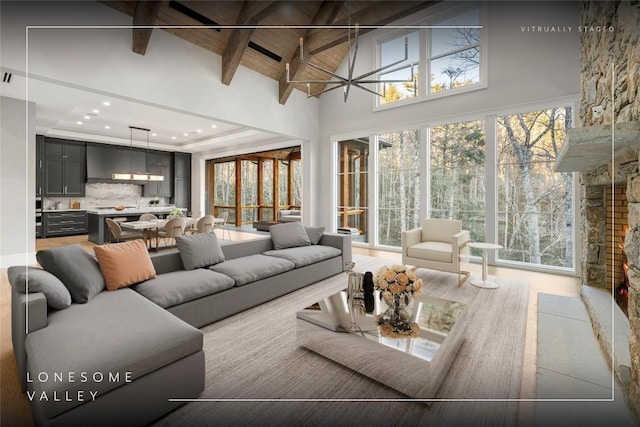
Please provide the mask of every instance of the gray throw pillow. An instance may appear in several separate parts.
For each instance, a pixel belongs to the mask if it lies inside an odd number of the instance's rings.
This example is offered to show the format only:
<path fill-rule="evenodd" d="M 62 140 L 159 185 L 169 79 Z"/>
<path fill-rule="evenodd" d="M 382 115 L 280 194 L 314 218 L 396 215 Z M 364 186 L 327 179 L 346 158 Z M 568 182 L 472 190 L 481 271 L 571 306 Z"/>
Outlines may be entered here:
<path fill-rule="evenodd" d="M 324 234 L 325 228 L 324 226 L 305 226 L 305 229 L 308 235 L 312 245 L 317 245 L 321 239 L 323 234 Z"/>
<path fill-rule="evenodd" d="M 71 304 L 71 296 L 68 289 L 65 286 L 56 276 L 44 270 L 38 268 L 25 266 L 10 266 L 7 272 L 11 286 L 20 293 L 31 293 L 40 292 L 44 294 L 48 305 L 53 308 L 59 310 L 68 308 Z"/>
<path fill-rule="evenodd" d="M 312 244 L 303 224 L 299 222 L 288 222 L 286 223 L 269 226 L 269 229 L 273 243 L 275 249 L 284 249 L 293 247 L 308 246 Z"/>
<path fill-rule="evenodd" d="M 225 261 L 224 255 L 216 236 L 215 232 L 208 232 L 206 233 L 198 233 L 190 235 L 175 236 L 176 244 L 185 269 L 192 270 L 197 268 L 210 266 Z"/>
<path fill-rule="evenodd" d="M 97 260 L 83 249 L 79 244 L 74 244 L 55 248 L 43 250 L 36 252 L 36 258 L 39 264 L 47 271 L 51 273 L 64 283 L 71 295 L 73 301 L 77 303 L 85 303 L 105 289 L 105 282 Z"/>

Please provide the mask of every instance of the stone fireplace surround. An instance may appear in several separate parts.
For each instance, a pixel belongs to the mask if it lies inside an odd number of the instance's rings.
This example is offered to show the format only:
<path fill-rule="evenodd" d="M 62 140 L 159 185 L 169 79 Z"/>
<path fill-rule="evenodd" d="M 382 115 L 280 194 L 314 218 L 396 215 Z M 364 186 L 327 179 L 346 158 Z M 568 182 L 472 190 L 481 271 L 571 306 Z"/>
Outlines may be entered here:
<path fill-rule="evenodd" d="M 601 247 L 590 240 L 594 234 L 608 234 L 600 226 L 604 217 L 597 202 L 604 187 L 615 183 L 626 184 L 626 191 L 629 228 L 625 236 L 625 252 L 628 260 L 630 285 L 628 307 L 629 319 L 624 328 L 615 328 L 617 334 L 622 329 L 629 336 L 616 339 L 616 358 L 622 352 L 618 345 L 625 349 L 627 360 L 626 375 L 616 374 L 625 391 L 628 405 L 634 413 L 636 420 L 640 423 L 640 178 L 638 169 L 640 146 L 640 51 L 637 47 L 640 40 L 640 0 L 617 1 L 583 1 L 579 19 L 585 25 L 598 25 L 605 22 L 615 29 L 607 35 L 595 32 L 580 34 L 580 102 L 576 123 L 580 127 L 573 129 L 577 144 L 568 144 L 569 134 L 562 150 L 571 151 L 565 159 L 565 171 L 579 171 L 581 180 L 582 249 L 583 259 L 581 263 L 584 282 L 588 283 L 601 272 L 591 265 Z M 599 290 L 585 284 L 582 293 L 585 303 L 589 307 L 585 294 Z M 595 333 L 600 337 L 599 323 L 591 318 Z M 595 115 L 594 108 L 601 106 L 602 114 Z M 606 354 L 612 347 L 601 345 Z M 579 167 L 569 167 L 575 161 Z M 621 321 L 627 322 L 622 314 Z M 610 324 L 613 316 L 609 315 Z"/>
<path fill-rule="evenodd" d="M 588 289 L 583 290 L 582 295 L 589 310 L 595 332 L 599 339 L 604 353 L 609 360 L 614 359 L 615 375 L 625 391 L 627 400 L 636 417 L 640 419 L 640 123 L 624 123 L 623 128 L 636 134 L 637 142 L 622 144 L 614 153 L 614 161 L 594 168 L 589 164 L 586 172 L 576 159 L 570 160 L 575 162 L 571 168 L 580 172 L 580 204 L 582 257 L 581 262 L 582 281 L 585 287 L 605 288 L 610 292 L 618 285 L 613 269 L 620 269 L 622 260 L 617 253 L 612 264 L 611 252 L 620 242 L 619 222 L 627 222 L 628 229 L 623 235 L 625 253 L 629 267 L 629 291 L 628 310 L 629 326 L 628 347 L 630 362 L 620 364 L 620 347 L 616 345 L 615 355 L 611 343 L 610 332 L 603 329 L 602 322 L 592 310 Z M 592 132 L 596 134 L 606 131 L 607 126 L 577 128 L 568 138 L 570 145 L 581 147 L 582 136 Z M 597 143 L 602 146 L 608 139 L 608 155 L 600 155 L 601 163 L 611 158 L 611 136 Z M 564 168 L 561 155 L 558 169 Z M 619 325 L 615 323 L 615 328 L 627 330 Z M 589 145 L 596 140 L 589 140 Z"/>

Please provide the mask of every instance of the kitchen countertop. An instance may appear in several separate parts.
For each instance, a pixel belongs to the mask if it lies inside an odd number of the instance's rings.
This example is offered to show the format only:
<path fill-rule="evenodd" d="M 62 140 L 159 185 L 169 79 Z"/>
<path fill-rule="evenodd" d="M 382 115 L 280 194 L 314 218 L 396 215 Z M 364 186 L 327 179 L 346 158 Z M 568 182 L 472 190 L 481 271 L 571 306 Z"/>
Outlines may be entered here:
<path fill-rule="evenodd" d="M 88 210 L 84 209 L 70 209 L 64 208 L 66 209 L 44 209 L 41 211 L 45 213 L 56 212 L 84 212 Z"/>
<path fill-rule="evenodd" d="M 122 210 L 118 210 L 111 208 L 91 209 L 87 209 L 87 212 L 91 214 L 104 215 L 113 215 L 117 214 L 126 215 L 133 215 L 147 213 L 169 213 L 171 210 L 176 209 L 175 206 L 163 206 L 159 207 L 142 207 L 138 208 L 132 207 L 128 207 Z M 185 211 L 187 209 L 180 208 L 180 210 Z"/>

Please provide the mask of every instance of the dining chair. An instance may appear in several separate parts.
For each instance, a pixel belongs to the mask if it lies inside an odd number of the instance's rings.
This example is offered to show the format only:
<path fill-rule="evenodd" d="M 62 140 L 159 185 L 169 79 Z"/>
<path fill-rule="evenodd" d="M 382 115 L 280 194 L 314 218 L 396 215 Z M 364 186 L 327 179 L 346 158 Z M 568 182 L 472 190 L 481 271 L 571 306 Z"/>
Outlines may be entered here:
<path fill-rule="evenodd" d="M 143 239 L 143 233 L 136 231 L 123 231 L 122 228 L 118 222 L 110 218 L 105 218 L 106 223 L 110 232 L 108 242 L 111 243 L 112 236 L 116 242 L 120 242 L 122 240 Z"/>
<path fill-rule="evenodd" d="M 158 217 L 155 215 L 151 213 L 145 213 L 141 215 L 140 214 L 139 221 L 145 221 L 158 220 Z"/>
<path fill-rule="evenodd" d="M 184 235 L 186 224 L 186 219 L 183 217 L 176 217 L 168 220 L 164 226 L 164 229 L 158 231 L 158 236 L 162 236 L 166 246 L 170 246 L 168 244 L 169 239 L 175 239 L 176 236 Z"/>
<path fill-rule="evenodd" d="M 200 233 L 204 233 L 213 231 L 215 219 L 212 215 L 205 215 L 198 220 L 195 227 L 197 232 Z"/>
<path fill-rule="evenodd" d="M 227 226 L 227 222 L 229 214 L 229 212 L 227 211 L 223 211 L 217 219 L 221 219 L 223 221 L 215 222 L 214 225 L 214 229 L 217 228 L 222 228 L 223 240 L 224 238 L 224 233 L 226 230 L 229 237 L 229 241 L 231 241 L 230 232 Z"/>

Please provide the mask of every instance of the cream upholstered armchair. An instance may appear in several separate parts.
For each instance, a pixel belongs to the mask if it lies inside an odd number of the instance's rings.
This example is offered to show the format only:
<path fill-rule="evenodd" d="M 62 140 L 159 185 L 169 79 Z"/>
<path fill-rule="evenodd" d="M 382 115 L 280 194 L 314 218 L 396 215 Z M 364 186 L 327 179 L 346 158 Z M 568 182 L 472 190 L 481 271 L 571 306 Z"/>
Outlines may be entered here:
<path fill-rule="evenodd" d="M 462 222 L 458 220 L 436 219 L 422 219 L 421 227 L 402 232 L 402 263 L 410 265 L 431 269 L 455 273 L 459 274 L 459 287 L 469 276 L 469 272 L 461 270 L 461 258 L 469 249 L 464 247 L 470 240 L 469 230 L 462 230 Z"/>

